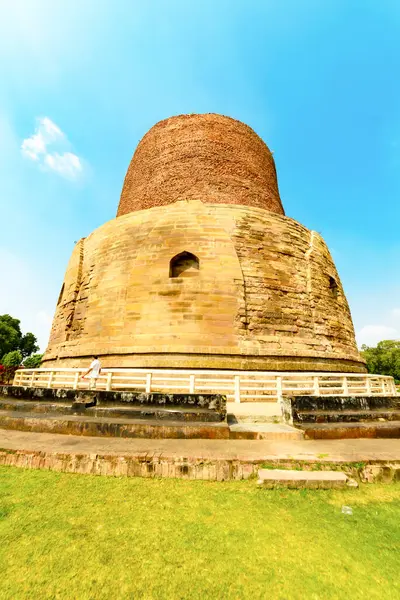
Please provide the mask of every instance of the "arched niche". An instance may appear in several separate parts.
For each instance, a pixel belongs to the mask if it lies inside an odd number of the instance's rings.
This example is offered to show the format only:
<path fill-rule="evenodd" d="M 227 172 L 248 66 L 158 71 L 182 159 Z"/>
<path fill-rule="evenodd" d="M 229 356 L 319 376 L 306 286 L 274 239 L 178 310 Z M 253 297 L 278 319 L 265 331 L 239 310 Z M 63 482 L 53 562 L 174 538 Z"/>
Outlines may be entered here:
<path fill-rule="evenodd" d="M 331 294 L 334 298 L 337 298 L 338 294 L 338 284 L 335 278 L 331 276 L 329 276 L 329 287 Z"/>
<path fill-rule="evenodd" d="M 189 276 L 197 275 L 199 270 L 199 261 L 198 257 L 187 251 L 185 251 L 178 254 L 171 259 L 170 263 L 169 274 L 170 278 Z"/>

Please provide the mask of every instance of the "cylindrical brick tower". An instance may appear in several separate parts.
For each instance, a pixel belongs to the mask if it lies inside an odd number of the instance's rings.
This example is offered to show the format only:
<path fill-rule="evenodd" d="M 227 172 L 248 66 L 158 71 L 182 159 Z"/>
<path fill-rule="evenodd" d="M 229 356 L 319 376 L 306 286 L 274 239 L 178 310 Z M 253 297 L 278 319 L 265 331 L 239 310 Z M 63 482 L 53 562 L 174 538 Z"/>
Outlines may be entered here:
<path fill-rule="evenodd" d="M 100 356 L 104 367 L 128 367 L 300 371 L 365 372 L 365 366 L 357 350 L 350 312 L 337 271 L 324 240 L 316 233 L 285 216 L 279 194 L 273 157 L 264 143 L 248 126 L 227 117 L 208 114 L 172 117 L 155 125 L 142 139 L 129 166 L 122 191 L 117 217 L 78 242 L 71 257 L 59 298 L 43 366 L 83 366 L 94 353 Z"/>
<path fill-rule="evenodd" d="M 162 121 L 150 129 L 138 145 L 127 172 L 118 209 L 117 217 L 138 210 L 171 204 L 179 200 L 199 200 L 211 204 L 234 204 L 263 208 L 281 215 L 285 214 L 280 200 L 274 160 L 270 151 L 259 136 L 244 123 L 220 115 L 208 114 L 204 115 L 183 115 Z"/>

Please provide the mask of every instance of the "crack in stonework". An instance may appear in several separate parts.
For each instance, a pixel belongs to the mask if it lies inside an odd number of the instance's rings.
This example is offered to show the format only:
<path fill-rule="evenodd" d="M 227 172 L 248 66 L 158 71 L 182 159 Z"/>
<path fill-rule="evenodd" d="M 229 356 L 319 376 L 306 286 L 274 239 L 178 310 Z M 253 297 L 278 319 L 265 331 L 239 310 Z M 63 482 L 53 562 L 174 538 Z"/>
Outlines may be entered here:
<path fill-rule="evenodd" d="M 79 245 L 79 261 L 77 274 L 75 288 L 73 293 L 72 306 L 71 311 L 66 320 L 66 330 L 71 329 L 74 321 L 77 301 L 82 282 L 82 278 L 84 255 L 84 242 L 85 238 L 81 238 L 78 243 Z M 67 332 L 67 338 L 69 335 Z"/>
<path fill-rule="evenodd" d="M 305 253 L 305 257 L 307 264 L 307 294 L 311 294 L 312 289 L 311 278 L 311 262 L 310 258 L 314 248 L 315 231 L 310 231 L 310 238 L 309 247 L 307 251 Z M 310 300 L 313 308 L 313 300 L 310 296 Z"/>
<path fill-rule="evenodd" d="M 244 323 L 240 320 L 239 324 L 242 328 L 243 333 L 248 337 L 249 331 L 249 318 L 247 300 L 247 291 L 246 280 L 241 261 L 242 257 L 239 252 L 239 245 L 235 244 L 235 239 L 241 238 L 240 237 L 239 233 L 243 230 L 247 230 L 247 223 L 239 222 L 241 223 L 237 223 L 237 231 L 235 231 L 231 237 L 233 244 L 234 249 L 238 260 L 239 266 L 241 272 L 243 284 L 243 302 L 244 314 L 239 315 L 244 317 Z"/>
<path fill-rule="evenodd" d="M 306 261 L 307 266 L 306 270 L 307 290 L 307 294 L 309 299 L 309 303 L 312 317 L 312 325 L 315 336 L 316 332 L 315 330 L 316 326 L 315 321 L 315 305 L 314 298 L 312 292 L 311 264 L 311 256 L 314 249 L 315 231 L 310 231 L 309 247 L 304 256 Z"/>

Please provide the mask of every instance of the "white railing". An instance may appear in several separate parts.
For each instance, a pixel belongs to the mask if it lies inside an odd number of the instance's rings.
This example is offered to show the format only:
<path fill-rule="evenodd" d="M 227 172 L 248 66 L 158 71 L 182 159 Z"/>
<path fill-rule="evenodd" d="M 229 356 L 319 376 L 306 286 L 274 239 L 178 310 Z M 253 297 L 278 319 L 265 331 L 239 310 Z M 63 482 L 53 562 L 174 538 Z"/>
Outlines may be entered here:
<path fill-rule="evenodd" d="M 365 395 L 396 395 L 396 387 L 392 377 L 379 375 L 348 373 L 273 372 L 193 370 L 141 369 L 103 369 L 95 387 L 99 390 L 116 391 L 166 392 L 185 393 L 221 393 L 226 395 L 228 401 L 242 402 L 267 401 L 275 401 L 282 396 L 305 395 L 326 396 L 341 395 L 345 396 L 352 395 L 360 396 Z M 82 375 L 87 369 L 66 368 L 62 369 L 40 368 L 42 369 L 20 369 L 15 373 L 14 386 L 56 388 L 85 389 L 89 388 L 89 379 L 82 380 Z"/>

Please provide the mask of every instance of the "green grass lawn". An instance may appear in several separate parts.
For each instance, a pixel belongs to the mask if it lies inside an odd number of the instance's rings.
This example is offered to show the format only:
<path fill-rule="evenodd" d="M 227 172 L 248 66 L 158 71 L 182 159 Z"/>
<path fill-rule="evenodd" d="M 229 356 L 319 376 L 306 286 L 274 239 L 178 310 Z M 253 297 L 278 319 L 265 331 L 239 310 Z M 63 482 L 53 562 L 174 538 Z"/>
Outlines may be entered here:
<path fill-rule="evenodd" d="M 0 467 L 0 599 L 70 599 L 169 598 L 176 599 L 219 598 L 326 599 L 398 599 L 400 595 L 399 573 L 400 557 L 400 484 L 364 486 L 357 490 L 321 491 L 259 490 L 254 481 L 221 483 L 213 482 L 95 477 Z M 353 516 L 343 515 L 340 510 L 343 504 L 353 507 Z"/>

